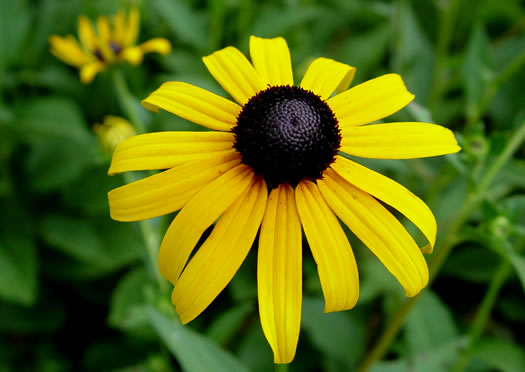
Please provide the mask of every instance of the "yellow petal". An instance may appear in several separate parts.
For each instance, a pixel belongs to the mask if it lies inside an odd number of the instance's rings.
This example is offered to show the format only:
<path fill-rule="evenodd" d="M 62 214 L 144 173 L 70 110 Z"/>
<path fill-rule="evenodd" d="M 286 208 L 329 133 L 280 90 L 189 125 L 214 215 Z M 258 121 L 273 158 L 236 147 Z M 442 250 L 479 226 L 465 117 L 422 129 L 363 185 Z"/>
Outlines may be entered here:
<path fill-rule="evenodd" d="M 259 74 L 264 83 L 274 86 L 283 85 L 293 85 L 293 77 L 290 53 L 286 41 L 281 37 L 268 39 L 250 36 L 250 53 L 252 62 L 255 69 Z"/>
<path fill-rule="evenodd" d="M 124 37 L 124 46 L 126 47 L 131 46 L 135 44 L 138 36 L 139 30 L 140 20 L 140 16 L 139 12 L 137 8 L 132 8 L 129 13 L 128 17 L 128 21 L 126 31 Z"/>
<path fill-rule="evenodd" d="M 339 91 L 347 88 L 354 77 L 356 68 L 330 59 L 321 57 L 314 60 L 308 68 L 300 84 L 302 88 L 309 90 L 320 96 L 324 100 L 328 99 L 336 89 Z"/>
<path fill-rule="evenodd" d="M 298 211 L 304 231 L 317 266 L 325 301 L 325 312 L 341 311 L 351 308 L 356 304 L 359 294 L 359 280 L 356 262 L 349 242 L 339 222 L 324 200 L 319 191 L 317 185 L 309 181 L 301 181 L 295 190 Z"/>
<path fill-rule="evenodd" d="M 252 97 L 260 91 L 267 88 L 263 81 L 250 63 L 242 53 L 237 49 L 233 47 L 228 47 L 215 52 L 207 57 L 203 57 L 203 61 L 209 71 L 216 80 L 239 104 L 243 105 Z"/>
<path fill-rule="evenodd" d="M 64 62 L 68 64 L 76 67 L 80 67 L 86 64 L 93 62 L 94 57 L 90 55 L 83 50 L 78 43 L 71 35 L 66 38 L 60 37 L 61 36 L 52 35 L 49 39 L 50 45 L 51 47 L 50 52 L 56 57 Z"/>
<path fill-rule="evenodd" d="M 293 188 L 286 184 L 282 184 L 274 189 L 269 196 L 260 232 L 258 256 L 258 288 L 259 312 L 263 331 L 273 351 L 275 363 L 290 363 L 295 355 L 300 329 L 302 293 L 302 248 L 301 227 L 295 201 Z"/>
<path fill-rule="evenodd" d="M 143 59 L 143 53 L 142 49 L 138 46 L 131 46 L 133 47 L 128 47 L 121 51 L 120 53 L 120 57 L 125 60 L 129 62 L 132 65 L 138 65 L 142 63 Z"/>
<path fill-rule="evenodd" d="M 125 32 L 125 15 L 123 10 L 119 10 L 113 19 L 113 36 L 112 40 L 119 45 L 123 45 L 122 44 L 124 40 Z"/>
<path fill-rule="evenodd" d="M 437 226 L 436 221 L 429 207 L 419 198 L 404 187 L 391 179 L 361 165 L 341 156 L 337 156 L 335 161 L 331 166 L 337 173 L 350 183 L 396 209 L 404 215 L 420 229 L 430 243 L 424 247 L 423 253 L 431 253 L 435 242 Z"/>
<path fill-rule="evenodd" d="M 182 273 L 173 290 L 172 299 L 181 320 L 185 324 L 199 315 L 216 297 L 226 286 L 233 277 L 249 252 L 260 226 L 266 205 L 267 195 L 267 188 L 263 178 L 254 178 L 251 184 L 226 212 L 222 216 L 210 235 L 196 253 Z"/>
<path fill-rule="evenodd" d="M 78 34 L 80 41 L 85 48 L 90 51 L 94 51 L 96 49 L 97 41 L 97 37 L 94 29 L 89 19 L 84 16 L 80 16 L 78 20 Z"/>
<path fill-rule="evenodd" d="M 141 49 L 143 53 L 147 53 L 156 52 L 160 54 L 165 55 L 169 54 L 171 51 L 171 44 L 167 39 L 161 38 L 155 38 L 147 41 L 143 43 L 139 46 Z"/>
<path fill-rule="evenodd" d="M 233 145 L 234 137 L 233 133 L 217 132 L 175 132 L 160 132 L 143 134 L 129 138 L 120 143 L 113 154 L 112 162 L 108 174 L 112 174 L 129 171 L 138 170 L 167 169 L 190 161 L 208 159 L 224 153 L 234 153 Z"/>
<path fill-rule="evenodd" d="M 216 221 L 222 213 L 231 206 L 249 185 L 254 176 L 251 168 L 245 165 L 240 164 L 217 178 L 199 191 L 184 207 L 178 214 L 170 225 L 161 244 L 158 260 L 160 273 L 175 286 L 183 269 L 193 249 L 206 229 Z"/>
<path fill-rule="evenodd" d="M 191 197 L 196 194 L 199 190 L 210 182 L 239 164 L 241 159 L 237 154 L 226 156 L 221 156 L 208 160 L 191 162 L 131 183 L 110 191 L 108 195 L 111 216 L 114 220 L 125 221 L 137 221 L 155 217 L 173 212 L 182 208 Z"/>
<path fill-rule="evenodd" d="M 104 70 L 106 67 L 105 63 L 101 62 L 102 61 L 99 61 L 95 62 L 89 63 L 81 67 L 80 74 L 80 79 L 82 83 L 87 84 L 91 82 L 94 78 L 96 74 Z"/>
<path fill-rule="evenodd" d="M 435 124 L 412 122 L 380 124 L 366 126 L 342 128 L 342 134 L 341 151 L 356 156 L 368 158 L 391 159 L 406 159 L 428 157 L 454 153 L 461 151 L 452 131 L 444 127 Z"/>
<path fill-rule="evenodd" d="M 416 243 L 397 219 L 373 197 L 352 185 L 345 180 L 330 168 L 325 171 L 323 180 L 318 180 L 319 190 L 330 207 L 336 214 L 369 249 L 374 253 L 390 272 L 400 283 L 404 289 L 407 296 L 412 297 L 419 293 L 428 284 L 428 268 L 425 260 Z"/>
<path fill-rule="evenodd" d="M 110 45 L 111 41 L 111 31 L 109 22 L 108 18 L 104 16 L 100 16 L 97 20 L 98 41 L 98 46 L 99 50 L 102 55 L 104 60 L 109 63 L 115 60 L 115 55 Z"/>
<path fill-rule="evenodd" d="M 329 99 L 328 102 L 339 122 L 340 127 L 355 126 L 371 123 L 377 120 L 382 119 L 400 110 L 413 100 L 414 95 L 408 92 L 401 78 L 398 74 L 387 74 L 360 84 L 348 90 Z"/>
<path fill-rule="evenodd" d="M 167 82 L 142 101 L 143 105 L 150 110 L 157 111 L 163 109 L 185 119 L 214 130 L 226 131 L 230 131 L 234 124 L 236 123 L 237 117 L 241 110 L 240 106 L 233 102 L 210 92 L 187 83 L 179 82 Z"/>

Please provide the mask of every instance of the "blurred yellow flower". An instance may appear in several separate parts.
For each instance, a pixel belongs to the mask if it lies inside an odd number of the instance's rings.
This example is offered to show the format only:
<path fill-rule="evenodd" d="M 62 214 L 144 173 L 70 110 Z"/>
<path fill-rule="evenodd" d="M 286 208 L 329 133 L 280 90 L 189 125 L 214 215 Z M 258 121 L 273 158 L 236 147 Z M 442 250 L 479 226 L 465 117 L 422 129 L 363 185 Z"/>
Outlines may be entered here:
<path fill-rule="evenodd" d="M 112 116 L 105 116 L 103 124 L 94 124 L 93 129 L 97 136 L 102 147 L 107 153 L 112 154 L 119 143 L 132 136 L 136 135 L 136 131 L 130 122 L 120 117 Z"/>
<path fill-rule="evenodd" d="M 53 35 L 48 39 L 51 45 L 51 53 L 64 62 L 80 69 L 80 78 L 83 83 L 89 83 L 93 80 L 97 73 L 105 69 L 111 64 L 126 61 L 133 65 L 141 64 L 144 53 L 155 52 L 165 55 L 170 53 L 171 45 L 169 41 L 163 38 L 155 38 L 138 45 L 136 43 L 139 31 L 139 10 L 133 7 L 126 18 L 124 11 L 120 10 L 112 20 L 105 16 L 100 16 L 97 20 L 95 28 L 87 17 L 81 15 L 78 20 L 78 34 L 80 43 L 71 35 L 64 37 Z"/>
<path fill-rule="evenodd" d="M 236 48 L 228 47 L 202 58 L 210 73 L 235 101 L 183 82 L 166 82 L 142 102 L 153 111 L 163 109 L 214 131 L 148 133 L 130 138 L 116 147 L 109 174 L 138 170 L 167 169 L 163 172 L 112 190 L 108 195 L 112 219 L 123 221 L 136 221 L 180 211 L 169 227 L 161 244 L 158 263 L 161 274 L 173 284 L 172 300 L 183 323 L 187 323 L 203 312 L 235 275 L 259 233 L 257 274 L 259 311 L 263 331 L 273 351 L 275 363 L 289 363 L 295 356 L 301 322 L 303 230 L 317 266 L 325 301 L 325 312 L 345 310 L 355 306 L 359 293 L 359 279 L 356 262 L 348 239 L 337 217 L 371 250 L 400 283 L 407 296 L 415 296 L 428 284 L 428 268 L 422 253 L 430 253 L 436 238 L 436 221 L 428 206 L 415 195 L 398 183 L 349 159 L 343 153 L 363 158 L 408 159 L 455 153 L 460 150 L 453 133 L 444 127 L 430 123 L 406 122 L 368 125 L 399 111 L 414 99 L 398 74 L 386 74 L 348 89 L 355 72 L 354 67 L 326 58 L 315 58 L 298 86 L 294 84 L 290 53 L 284 38 L 267 39 L 250 37 L 251 62 Z M 381 202 L 393 207 L 415 224 L 427 238 L 428 244 L 421 250 L 400 222 Z M 192 257 L 192 252 L 206 229 L 216 222 L 215 228 Z"/>

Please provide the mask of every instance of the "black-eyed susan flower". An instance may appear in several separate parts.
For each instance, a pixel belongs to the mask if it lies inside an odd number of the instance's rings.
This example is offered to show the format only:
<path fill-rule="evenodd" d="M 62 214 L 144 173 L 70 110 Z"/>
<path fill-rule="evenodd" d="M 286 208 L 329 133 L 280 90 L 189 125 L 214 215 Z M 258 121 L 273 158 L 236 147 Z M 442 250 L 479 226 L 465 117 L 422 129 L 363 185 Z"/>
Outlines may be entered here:
<path fill-rule="evenodd" d="M 171 50 L 171 45 L 168 40 L 161 38 L 155 38 L 136 46 L 139 30 L 139 12 L 136 8 L 132 8 L 127 17 L 122 9 L 111 20 L 105 16 L 100 16 L 97 20 L 95 28 L 87 17 L 81 15 L 78 20 L 78 32 L 80 43 L 71 35 L 64 37 L 54 35 L 50 36 L 51 53 L 64 62 L 80 69 L 80 78 L 83 83 L 90 83 L 97 74 L 107 68 L 111 64 L 126 61 L 134 65 L 141 64 L 144 53 L 155 52 L 167 55 Z"/>
<path fill-rule="evenodd" d="M 288 363 L 293 359 L 299 336 L 302 294 L 302 229 L 305 234 L 318 269 L 327 312 L 349 309 L 355 305 L 359 291 L 357 267 L 351 247 L 337 217 L 372 251 L 401 284 L 407 296 L 415 296 L 428 282 L 428 269 L 421 250 L 402 225 L 380 202 L 388 204 L 403 214 L 421 230 L 432 248 L 436 234 L 436 221 L 424 202 L 398 183 L 347 158 L 343 154 L 372 158 L 402 159 L 433 156 L 457 152 L 459 148 L 452 132 L 438 125 L 413 122 L 365 125 L 386 117 L 407 105 L 414 98 L 397 74 L 384 75 L 347 90 L 355 71 L 354 67 L 325 58 L 318 58 L 310 65 L 299 85 L 294 85 L 290 54 L 283 38 L 266 39 L 251 37 L 250 43 L 251 64 L 237 48 L 227 47 L 202 59 L 212 75 L 236 102 L 183 82 L 166 82 L 142 102 L 152 110 L 163 109 L 212 130 L 207 132 L 163 132 L 140 135 L 124 141 L 116 149 L 109 173 L 151 169 L 168 170 L 113 190 L 108 194 L 112 218 L 123 221 L 141 220 L 180 210 L 168 229 L 160 248 L 158 263 L 162 275 L 174 285 L 172 300 L 183 323 L 191 321 L 205 309 L 231 280 L 245 258 L 259 230 L 257 271 L 259 310 L 263 331 L 273 351 L 275 363 Z M 216 221 L 213 231 L 190 260 L 191 254 L 204 231 Z"/>
<path fill-rule="evenodd" d="M 118 144 L 124 140 L 137 134 L 134 128 L 130 122 L 123 118 L 115 116 L 106 116 L 102 124 L 97 123 L 92 127 L 104 151 L 110 154 L 112 154 Z"/>

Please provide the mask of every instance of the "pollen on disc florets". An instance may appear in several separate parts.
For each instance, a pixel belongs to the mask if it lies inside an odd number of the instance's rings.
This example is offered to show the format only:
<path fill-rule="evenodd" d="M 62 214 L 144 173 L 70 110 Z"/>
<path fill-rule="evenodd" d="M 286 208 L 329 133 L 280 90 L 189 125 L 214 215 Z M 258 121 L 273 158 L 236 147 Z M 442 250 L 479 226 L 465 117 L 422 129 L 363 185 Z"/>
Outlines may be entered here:
<path fill-rule="evenodd" d="M 302 179 L 320 179 L 324 170 L 333 162 L 340 146 L 341 138 L 338 122 L 328 104 L 312 92 L 295 86 L 271 86 L 252 97 L 244 106 L 238 117 L 236 125 L 233 130 L 235 137 L 234 148 L 241 154 L 243 163 L 252 167 L 255 174 L 264 176 L 269 187 L 274 188 L 283 183 L 288 183 L 295 187 Z"/>

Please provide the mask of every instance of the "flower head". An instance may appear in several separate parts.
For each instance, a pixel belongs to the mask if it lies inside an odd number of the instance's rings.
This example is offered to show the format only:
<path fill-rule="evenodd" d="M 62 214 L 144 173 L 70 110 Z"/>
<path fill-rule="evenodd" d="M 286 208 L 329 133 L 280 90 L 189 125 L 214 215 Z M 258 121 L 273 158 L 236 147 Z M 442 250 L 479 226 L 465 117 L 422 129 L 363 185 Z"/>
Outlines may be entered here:
<path fill-rule="evenodd" d="M 166 82 L 142 102 L 152 110 L 163 109 L 214 131 L 205 132 L 163 132 L 140 135 L 124 141 L 116 149 L 109 173 L 149 169 L 169 169 L 163 172 L 113 190 L 109 194 L 112 218 L 124 221 L 141 220 L 181 210 L 170 225 L 160 247 L 159 266 L 162 275 L 174 285 L 172 300 L 183 323 L 189 322 L 201 313 L 230 281 L 248 253 L 259 230 L 257 279 L 260 317 L 264 333 L 273 350 L 275 363 L 289 363 L 294 357 L 300 329 L 302 289 L 302 230 L 317 264 L 327 312 L 349 309 L 355 305 L 359 294 L 358 272 L 351 246 L 337 217 L 371 250 L 401 284 L 407 296 L 415 296 L 428 283 L 428 269 L 421 250 L 403 226 L 380 202 L 386 203 L 401 212 L 419 228 L 429 241 L 424 250 L 431 251 L 436 235 L 436 222 L 430 210 L 423 201 L 398 183 L 347 158 L 344 154 L 370 158 L 402 159 L 433 156 L 456 152 L 460 149 L 451 131 L 435 124 L 410 122 L 366 125 L 386 117 L 406 106 L 414 97 L 406 88 L 398 74 L 388 74 L 348 89 L 356 68 L 325 58 L 314 59 L 298 86 L 294 85 L 290 54 L 283 38 L 266 39 L 251 37 L 250 42 L 251 63 L 236 48 L 228 47 L 202 58 L 208 70 L 236 102 L 221 97 L 192 85 L 180 82 Z M 190 260 L 191 254 L 204 231 L 218 220 L 212 232 Z"/>
<path fill-rule="evenodd" d="M 78 32 L 80 43 L 71 35 L 64 37 L 53 35 L 49 39 L 51 46 L 51 53 L 64 62 L 80 69 L 80 78 L 83 83 L 90 83 L 98 72 L 102 71 L 111 64 L 126 61 L 134 65 L 141 64 L 144 53 L 157 52 L 165 55 L 171 51 L 171 45 L 168 40 L 161 38 L 155 38 L 136 46 L 139 30 L 139 11 L 133 7 L 127 17 L 121 9 L 113 18 L 111 22 L 107 16 L 100 16 L 97 20 L 95 28 L 87 17 L 81 15 L 78 20 Z"/>
<path fill-rule="evenodd" d="M 123 118 L 115 116 L 105 116 L 103 124 L 94 124 L 93 129 L 97 136 L 102 147 L 108 154 L 112 154 L 118 144 L 124 140 L 137 134 L 134 128 L 130 122 Z"/>

